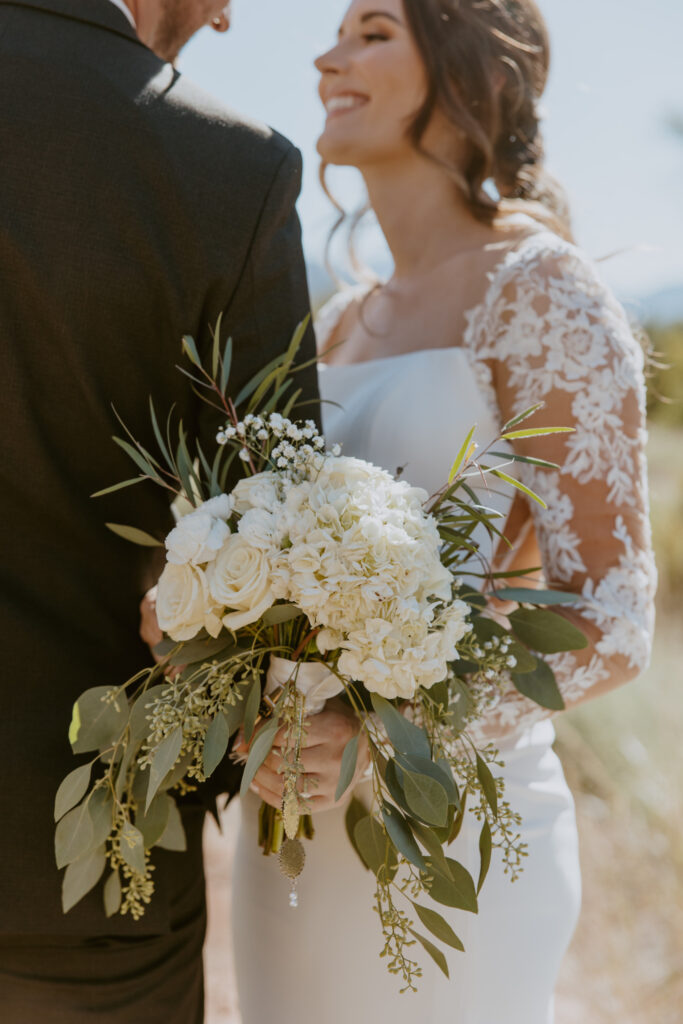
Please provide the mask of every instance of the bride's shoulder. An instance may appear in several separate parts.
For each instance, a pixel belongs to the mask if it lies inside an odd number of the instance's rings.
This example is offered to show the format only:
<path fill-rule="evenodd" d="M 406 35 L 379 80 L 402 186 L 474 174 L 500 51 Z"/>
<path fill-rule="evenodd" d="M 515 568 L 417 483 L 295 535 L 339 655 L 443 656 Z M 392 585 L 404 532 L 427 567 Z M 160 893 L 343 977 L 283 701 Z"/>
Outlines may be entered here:
<path fill-rule="evenodd" d="M 354 318 L 364 299 L 368 295 L 372 288 L 370 284 L 357 284 L 343 287 L 329 298 L 320 308 L 314 318 L 314 325 L 318 351 L 319 355 L 324 355 L 327 350 L 338 341 L 342 333 L 341 329 L 345 322 Z"/>
<path fill-rule="evenodd" d="M 548 229 L 540 227 L 525 234 L 506 254 L 491 276 L 490 298 L 496 301 L 533 302 L 542 293 L 550 304 L 574 304 L 580 295 L 598 302 L 618 305 L 600 272 L 597 263 L 583 250 L 573 242 Z"/>
<path fill-rule="evenodd" d="M 467 336 L 468 347 L 480 358 L 506 361 L 514 357 L 522 366 L 525 358 L 558 359 L 564 351 L 577 351 L 585 345 L 593 352 L 600 351 L 623 366 L 629 365 L 639 373 L 642 365 L 643 354 L 625 310 L 602 277 L 597 263 L 575 244 L 548 230 L 540 229 L 531 232 L 509 250 L 489 277 L 489 287 L 484 302 L 473 311 L 469 320 Z"/>

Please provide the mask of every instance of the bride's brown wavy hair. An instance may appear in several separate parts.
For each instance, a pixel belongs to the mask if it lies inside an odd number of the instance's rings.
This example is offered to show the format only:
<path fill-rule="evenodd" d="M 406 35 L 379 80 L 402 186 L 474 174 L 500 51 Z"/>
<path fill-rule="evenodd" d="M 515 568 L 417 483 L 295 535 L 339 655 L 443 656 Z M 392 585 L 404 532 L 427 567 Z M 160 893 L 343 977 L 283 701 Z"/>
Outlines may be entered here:
<path fill-rule="evenodd" d="M 426 99 L 406 130 L 416 149 L 448 172 L 476 219 L 491 225 L 501 213 L 525 211 L 567 239 L 573 239 L 565 192 L 546 170 L 538 104 L 547 83 L 550 60 L 550 43 L 546 24 L 534 0 L 403 0 L 405 16 L 426 70 L 428 86 Z M 458 165 L 443 160 L 425 148 L 423 139 L 436 112 L 444 116 L 464 143 L 465 161 Z M 345 220 L 345 214 L 328 189 L 325 177 L 327 166 L 323 161 L 320 171 L 323 187 L 341 215 L 332 233 Z M 366 210 L 353 215 L 351 232 Z"/>

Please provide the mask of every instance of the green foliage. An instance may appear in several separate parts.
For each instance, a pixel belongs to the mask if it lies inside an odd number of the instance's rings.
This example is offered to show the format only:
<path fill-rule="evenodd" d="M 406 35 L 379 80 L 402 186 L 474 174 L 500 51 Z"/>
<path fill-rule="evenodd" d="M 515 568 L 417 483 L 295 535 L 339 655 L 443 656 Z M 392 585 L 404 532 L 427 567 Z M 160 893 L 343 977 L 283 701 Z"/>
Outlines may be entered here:
<path fill-rule="evenodd" d="M 128 716 L 127 701 L 110 687 L 95 687 L 84 692 L 77 700 L 74 709 L 69 735 L 73 752 L 77 754 L 103 749 L 113 743 L 127 722 Z"/>
<path fill-rule="evenodd" d="M 248 759 L 243 774 L 240 793 L 244 797 L 256 774 L 268 755 L 272 747 L 280 724 L 278 718 L 273 718 L 259 729 L 251 743 Z"/>
<path fill-rule="evenodd" d="M 78 860 L 70 863 L 67 867 L 63 878 L 62 891 L 62 905 L 65 914 L 88 893 L 99 881 L 106 867 L 106 855 L 104 846 L 100 846 L 86 854 Z"/>
<path fill-rule="evenodd" d="M 526 607 L 521 607 L 508 616 L 514 635 L 533 650 L 543 654 L 549 654 L 572 650 L 584 649 L 588 644 L 586 637 L 578 628 L 554 612 Z"/>
<path fill-rule="evenodd" d="M 204 744 L 203 761 L 204 775 L 208 778 L 222 761 L 227 751 L 230 734 L 230 726 L 225 715 L 221 710 L 213 719 L 208 727 Z"/>
<path fill-rule="evenodd" d="M 357 734 L 350 739 L 346 745 L 343 754 L 340 770 L 340 774 L 335 795 L 335 800 L 339 801 L 346 791 L 354 778 L 357 764 L 359 740 L 359 735 Z"/>
<path fill-rule="evenodd" d="M 650 422 L 671 427 L 683 427 L 683 323 L 664 326 L 650 326 L 648 330 L 652 351 L 648 373 L 649 378 L 648 397 L 648 415 Z"/>

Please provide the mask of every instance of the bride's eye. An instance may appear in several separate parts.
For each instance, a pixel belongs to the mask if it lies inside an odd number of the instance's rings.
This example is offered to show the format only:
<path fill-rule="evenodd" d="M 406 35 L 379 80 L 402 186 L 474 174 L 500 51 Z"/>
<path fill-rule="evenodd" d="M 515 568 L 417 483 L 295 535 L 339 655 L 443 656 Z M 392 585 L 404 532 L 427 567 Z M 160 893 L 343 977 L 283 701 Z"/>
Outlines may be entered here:
<path fill-rule="evenodd" d="M 388 41 L 389 37 L 385 34 L 379 33 L 369 33 L 362 36 L 363 40 L 367 42 L 382 41 Z"/>

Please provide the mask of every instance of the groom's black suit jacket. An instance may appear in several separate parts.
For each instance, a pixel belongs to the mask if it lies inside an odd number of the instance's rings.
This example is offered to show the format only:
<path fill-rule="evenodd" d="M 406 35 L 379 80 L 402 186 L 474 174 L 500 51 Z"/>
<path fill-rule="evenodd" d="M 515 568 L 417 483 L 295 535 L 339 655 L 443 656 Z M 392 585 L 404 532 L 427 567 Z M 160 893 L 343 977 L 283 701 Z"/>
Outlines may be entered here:
<path fill-rule="evenodd" d="M 216 430 L 177 370 L 182 334 L 190 333 L 206 351 L 209 327 L 224 312 L 224 333 L 233 335 L 235 389 L 284 347 L 298 322 L 309 312 L 295 201 L 300 187 L 300 155 L 285 139 L 262 126 L 249 124 L 189 83 L 140 43 L 122 13 L 106 0 L 0 0 L 0 537 L 0 931 L 6 933 L 146 934 L 164 932 L 190 869 L 182 854 L 157 852 L 156 894 L 142 922 L 103 917 L 99 888 L 65 918 L 60 909 L 60 879 L 53 856 L 53 800 L 60 778 L 77 765 L 66 738 L 72 703 L 83 690 L 96 685 L 120 684 L 150 659 L 138 635 L 138 603 L 153 575 L 149 549 L 137 549 L 106 530 L 105 521 L 135 524 L 162 538 L 170 521 L 166 493 L 148 482 L 96 501 L 90 494 L 137 472 L 110 438 L 119 429 L 111 403 L 136 437 L 151 445 L 148 396 L 164 414 L 174 401 L 189 431 L 199 429 L 210 449 Z M 312 369 L 300 377 L 307 398 L 318 395 Z M 234 783 L 227 768 L 216 785 L 228 791 Z M 310 332 L 302 355 L 314 354 Z"/>

